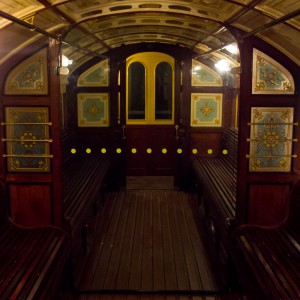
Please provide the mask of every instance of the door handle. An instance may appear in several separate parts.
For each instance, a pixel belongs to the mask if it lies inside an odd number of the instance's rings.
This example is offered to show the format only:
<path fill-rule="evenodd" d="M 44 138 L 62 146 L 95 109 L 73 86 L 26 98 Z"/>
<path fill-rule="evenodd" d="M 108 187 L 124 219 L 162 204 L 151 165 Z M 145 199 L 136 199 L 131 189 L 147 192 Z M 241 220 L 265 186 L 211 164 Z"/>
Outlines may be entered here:
<path fill-rule="evenodd" d="M 178 135 L 179 125 L 175 125 L 175 138 L 178 139 L 179 139 L 179 133 Z"/>
<path fill-rule="evenodd" d="M 127 127 L 124 125 L 122 125 L 122 139 L 126 139 L 125 128 Z"/>

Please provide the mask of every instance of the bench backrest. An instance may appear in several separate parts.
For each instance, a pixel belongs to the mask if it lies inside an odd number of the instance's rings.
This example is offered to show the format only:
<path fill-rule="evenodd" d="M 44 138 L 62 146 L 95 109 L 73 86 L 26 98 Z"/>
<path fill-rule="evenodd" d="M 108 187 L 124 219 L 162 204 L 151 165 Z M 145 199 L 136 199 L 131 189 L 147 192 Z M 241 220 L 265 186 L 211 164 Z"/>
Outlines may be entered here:
<path fill-rule="evenodd" d="M 72 159 L 71 150 L 72 148 L 76 148 L 76 145 L 73 131 L 69 129 L 65 129 L 67 130 L 62 131 L 62 161 L 63 167 L 68 165 L 69 164 L 69 160 Z"/>
<path fill-rule="evenodd" d="M 8 218 L 7 209 L 7 200 L 6 187 L 4 182 L 1 178 L 0 181 L 0 227 L 7 223 Z"/>
<path fill-rule="evenodd" d="M 235 170 L 237 168 L 237 164 L 238 144 L 238 129 L 233 127 L 232 127 L 223 132 L 222 137 L 222 143 L 221 141 L 222 146 L 222 150 L 226 149 L 228 152 L 226 156 L 226 159 L 230 161 L 230 163 L 234 166 Z"/>
<path fill-rule="evenodd" d="M 292 188 L 291 192 L 289 210 L 288 220 L 287 223 L 290 228 L 295 232 L 299 234 L 300 234 L 300 180 L 296 182 L 296 183 Z"/>

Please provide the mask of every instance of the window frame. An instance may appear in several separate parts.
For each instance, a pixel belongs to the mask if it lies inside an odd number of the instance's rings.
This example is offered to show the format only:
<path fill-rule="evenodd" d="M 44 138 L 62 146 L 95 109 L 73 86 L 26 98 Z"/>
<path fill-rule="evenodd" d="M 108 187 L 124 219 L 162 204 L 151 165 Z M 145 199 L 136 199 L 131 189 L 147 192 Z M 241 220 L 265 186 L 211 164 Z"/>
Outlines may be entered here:
<path fill-rule="evenodd" d="M 127 58 L 126 63 L 126 124 L 147 125 L 173 125 L 175 116 L 175 99 L 174 95 L 175 87 L 174 85 L 175 81 L 175 59 L 167 54 L 158 52 L 141 52 L 133 55 Z M 170 64 L 172 71 L 172 100 L 171 119 L 155 119 L 155 85 L 156 81 L 155 79 L 156 69 L 158 65 L 163 62 L 165 62 Z M 129 82 L 128 78 L 130 65 L 136 62 L 141 63 L 145 68 L 145 119 L 128 119 L 129 107 Z"/>

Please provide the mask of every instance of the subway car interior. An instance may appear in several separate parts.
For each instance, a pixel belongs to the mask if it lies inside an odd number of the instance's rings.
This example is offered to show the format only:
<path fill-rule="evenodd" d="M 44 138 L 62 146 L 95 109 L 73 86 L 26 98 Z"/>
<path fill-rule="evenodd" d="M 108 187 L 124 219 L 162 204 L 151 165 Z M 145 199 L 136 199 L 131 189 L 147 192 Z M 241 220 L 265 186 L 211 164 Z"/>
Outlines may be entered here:
<path fill-rule="evenodd" d="M 300 94 L 300 0 L 294 0 L 62 0 L 0 0 L 0 242 L 0 300 L 15 299 L 48 300 L 147 300 L 291 300 L 300 299 Z"/>

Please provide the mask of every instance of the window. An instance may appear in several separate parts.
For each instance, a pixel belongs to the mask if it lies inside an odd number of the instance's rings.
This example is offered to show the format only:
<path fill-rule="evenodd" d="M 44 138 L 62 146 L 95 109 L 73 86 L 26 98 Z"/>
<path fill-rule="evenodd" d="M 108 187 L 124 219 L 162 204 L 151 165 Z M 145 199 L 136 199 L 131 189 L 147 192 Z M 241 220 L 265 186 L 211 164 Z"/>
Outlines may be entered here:
<path fill-rule="evenodd" d="M 145 67 L 139 62 L 134 62 L 129 66 L 128 73 L 128 119 L 141 119 L 141 120 L 145 119 L 145 76 L 146 72 L 145 71 Z"/>
<path fill-rule="evenodd" d="M 172 90 L 172 66 L 166 62 L 162 62 L 157 65 L 155 73 L 155 120 L 163 119 L 168 120 L 172 119 L 172 97 L 173 99 Z"/>
<path fill-rule="evenodd" d="M 174 59 L 166 54 L 155 52 L 146 52 L 133 55 L 127 59 L 127 124 L 174 124 Z"/>

